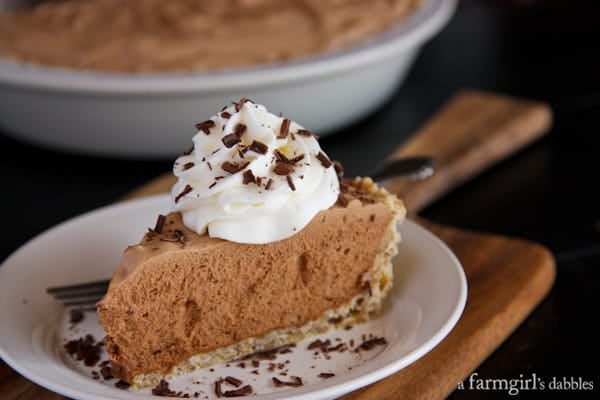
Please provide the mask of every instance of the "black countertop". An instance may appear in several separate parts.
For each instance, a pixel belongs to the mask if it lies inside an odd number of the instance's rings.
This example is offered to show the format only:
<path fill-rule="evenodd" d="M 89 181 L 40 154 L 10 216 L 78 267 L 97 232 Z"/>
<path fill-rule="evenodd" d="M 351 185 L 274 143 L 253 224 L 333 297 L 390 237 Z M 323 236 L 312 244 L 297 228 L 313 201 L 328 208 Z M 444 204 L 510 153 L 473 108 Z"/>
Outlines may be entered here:
<path fill-rule="evenodd" d="M 345 164 L 347 176 L 368 173 L 456 91 L 465 88 L 483 89 L 547 102 L 553 109 L 555 122 L 549 135 L 459 188 L 423 211 L 422 215 L 431 220 L 453 226 L 525 238 L 544 244 L 554 253 L 557 263 L 557 281 L 549 296 L 501 347 L 477 369 L 478 378 L 501 379 L 528 379 L 533 374 L 549 382 L 552 378 L 592 382 L 594 390 L 548 391 L 520 391 L 519 398 L 598 398 L 600 394 L 600 371 L 599 362 L 600 315 L 595 306 L 600 303 L 600 182 L 595 174 L 600 171 L 600 131 L 595 120 L 600 114 L 600 1 L 463 1 L 447 27 L 426 46 L 404 84 L 384 107 L 362 122 L 320 140 L 330 155 Z M 172 160 L 144 161 L 81 156 L 42 149 L 0 135 L 2 186 L 3 231 L 0 246 L 0 262 L 29 239 L 51 226 L 86 211 L 114 202 L 129 191 L 171 168 Z M 458 390 L 451 399 L 509 398 L 507 390 Z"/>

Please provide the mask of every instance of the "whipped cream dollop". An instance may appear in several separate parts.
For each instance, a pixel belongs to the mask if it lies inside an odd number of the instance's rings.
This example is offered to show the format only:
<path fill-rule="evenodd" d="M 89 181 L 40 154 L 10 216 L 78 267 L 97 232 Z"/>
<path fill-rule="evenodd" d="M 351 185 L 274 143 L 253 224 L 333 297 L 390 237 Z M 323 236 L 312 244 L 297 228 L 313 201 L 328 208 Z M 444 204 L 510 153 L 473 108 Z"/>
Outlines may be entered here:
<path fill-rule="evenodd" d="M 173 172 L 179 178 L 172 190 L 172 210 L 182 212 L 184 225 L 201 235 L 208 232 L 209 236 L 236 242 L 257 244 L 273 242 L 290 237 L 305 227 L 319 211 L 327 209 L 336 203 L 340 190 L 338 177 L 333 164 L 320 147 L 316 137 L 310 132 L 292 120 L 269 113 L 264 106 L 242 99 L 205 121 L 197 124 L 198 132 L 193 138 L 194 147 L 179 157 L 174 163 Z"/>

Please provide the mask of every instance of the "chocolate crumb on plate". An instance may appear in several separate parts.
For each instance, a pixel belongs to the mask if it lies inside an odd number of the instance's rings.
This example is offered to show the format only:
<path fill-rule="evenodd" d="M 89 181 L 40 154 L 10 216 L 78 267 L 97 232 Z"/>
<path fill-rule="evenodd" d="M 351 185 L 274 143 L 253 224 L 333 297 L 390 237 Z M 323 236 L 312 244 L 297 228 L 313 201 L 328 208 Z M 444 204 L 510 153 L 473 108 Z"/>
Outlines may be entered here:
<path fill-rule="evenodd" d="M 184 171 L 192 168 L 193 166 L 194 168 L 195 163 L 193 162 L 189 162 L 185 163 L 182 167 L 183 172 Z"/>
<path fill-rule="evenodd" d="M 253 393 L 253 389 L 250 385 L 246 385 L 236 390 L 229 390 L 224 392 L 223 395 L 225 397 L 240 397 L 249 395 Z"/>
<path fill-rule="evenodd" d="M 327 379 L 335 376 L 335 374 L 333 373 L 327 373 L 323 372 L 319 374 L 318 375 L 319 378 Z"/>
<path fill-rule="evenodd" d="M 75 324 L 81 322 L 84 318 L 84 313 L 79 309 L 71 309 L 69 312 L 70 319 L 70 323 Z"/>
<path fill-rule="evenodd" d="M 239 379 L 231 376 L 228 376 L 223 379 L 226 381 L 226 382 L 236 387 L 238 387 L 243 383 L 242 380 Z"/>
<path fill-rule="evenodd" d="M 64 349 L 77 361 L 83 361 L 85 365 L 89 367 L 94 366 L 100 361 L 100 351 L 102 346 L 102 342 L 95 342 L 93 336 L 88 334 L 84 337 L 69 341 L 64 345 Z"/>
<path fill-rule="evenodd" d="M 362 339 L 365 340 L 359 345 L 355 351 L 358 352 L 361 350 L 369 351 L 370 350 L 377 346 L 382 345 L 387 345 L 387 340 L 383 337 L 376 337 L 366 340 Z"/>
<path fill-rule="evenodd" d="M 316 339 L 308 345 L 307 349 L 310 350 L 320 349 L 321 351 L 325 352 L 327 348 L 331 345 L 331 343 L 330 339 L 325 339 L 327 340 L 323 341 L 320 339 Z"/>
<path fill-rule="evenodd" d="M 157 386 L 152 389 L 152 394 L 156 396 L 167 397 L 176 397 L 174 396 L 178 394 L 177 393 L 169 388 L 169 384 L 166 380 L 162 379 L 157 385 Z"/>
<path fill-rule="evenodd" d="M 109 380 L 114 378 L 113 373 L 112 375 L 112 370 L 110 366 L 103 366 L 100 371 L 101 374 L 104 380 Z"/>
<path fill-rule="evenodd" d="M 115 387 L 119 389 L 124 390 L 128 389 L 130 386 L 130 384 L 129 383 L 122 380 L 120 380 L 115 383 Z"/>
<path fill-rule="evenodd" d="M 274 382 L 276 386 L 280 387 L 283 386 L 298 387 L 303 386 L 303 382 L 301 378 L 297 376 L 291 376 L 292 381 L 283 381 L 279 379 L 276 377 L 272 377 L 272 381 Z"/>

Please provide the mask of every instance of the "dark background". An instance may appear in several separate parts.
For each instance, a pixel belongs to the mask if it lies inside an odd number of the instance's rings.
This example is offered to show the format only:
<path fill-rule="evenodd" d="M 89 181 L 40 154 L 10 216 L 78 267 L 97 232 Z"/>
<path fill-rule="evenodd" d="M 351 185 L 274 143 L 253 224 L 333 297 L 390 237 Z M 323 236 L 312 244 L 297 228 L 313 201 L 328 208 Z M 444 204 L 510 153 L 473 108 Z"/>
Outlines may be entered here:
<path fill-rule="evenodd" d="M 421 215 L 434 221 L 454 226 L 526 238 L 547 246 L 556 256 L 558 276 L 552 292 L 516 332 L 486 361 L 477 369 L 480 378 L 530 378 L 532 373 L 543 379 L 579 377 L 594 383 L 594 391 L 544 392 L 521 392 L 518 397 L 595 398 L 600 397 L 600 369 L 598 365 L 600 329 L 600 222 L 600 131 L 597 126 L 600 113 L 600 1 L 524 1 L 463 1 L 449 25 L 426 46 L 405 83 L 382 109 L 362 122 L 321 140 L 331 157 L 343 161 L 347 175 L 367 174 L 454 93 L 461 88 L 484 89 L 548 102 L 553 109 L 555 122 L 548 136 L 464 185 L 426 209 Z M 37 148 L 0 134 L 0 168 L 2 180 L 2 239 L 0 245 L 0 262 L 29 239 L 51 226 L 86 211 L 114 202 L 129 191 L 171 168 L 172 160 L 144 161 L 79 156 Z M 452 399 L 509 398 L 505 391 L 465 391 L 453 393 Z"/>

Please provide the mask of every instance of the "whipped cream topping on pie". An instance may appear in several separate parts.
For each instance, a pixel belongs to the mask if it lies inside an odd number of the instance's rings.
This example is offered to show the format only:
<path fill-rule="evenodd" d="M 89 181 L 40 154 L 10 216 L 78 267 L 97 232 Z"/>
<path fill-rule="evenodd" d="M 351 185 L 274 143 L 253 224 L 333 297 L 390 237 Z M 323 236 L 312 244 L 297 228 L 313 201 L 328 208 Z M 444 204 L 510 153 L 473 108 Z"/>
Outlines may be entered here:
<path fill-rule="evenodd" d="M 175 162 L 173 170 L 178 179 L 172 190 L 172 211 L 181 212 L 185 226 L 199 234 L 208 232 L 209 236 L 236 242 L 257 244 L 274 242 L 291 236 L 303 229 L 319 211 L 327 209 L 337 202 L 340 191 L 339 181 L 333 163 L 320 147 L 315 135 L 290 119 L 270 113 L 264 106 L 243 99 L 196 126 L 199 132 L 193 138 L 194 147 L 179 157 Z"/>

